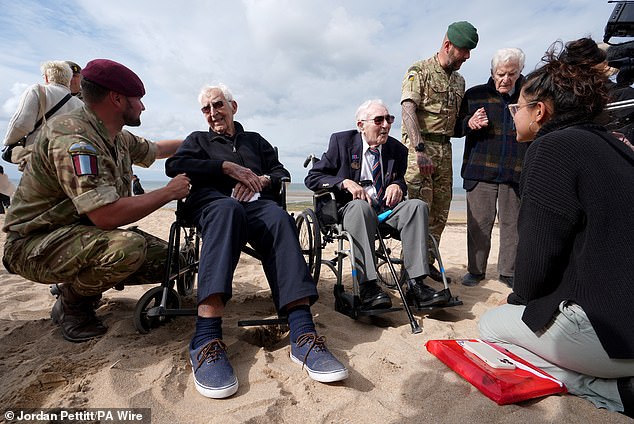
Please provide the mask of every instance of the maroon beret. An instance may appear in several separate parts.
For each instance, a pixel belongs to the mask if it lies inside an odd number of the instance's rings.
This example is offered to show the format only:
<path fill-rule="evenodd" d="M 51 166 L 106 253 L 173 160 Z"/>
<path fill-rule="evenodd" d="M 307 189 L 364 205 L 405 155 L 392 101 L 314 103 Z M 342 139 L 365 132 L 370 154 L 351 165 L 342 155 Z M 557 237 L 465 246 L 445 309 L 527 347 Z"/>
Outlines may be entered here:
<path fill-rule="evenodd" d="M 141 97 L 145 95 L 145 91 L 144 86 L 141 80 L 133 71 L 121 64 L 111 60 L 105 59 L 96 59 L 89 62 L 81 72 L 82 76 L 86 79 L 103 87 L 129 97 Z"/>

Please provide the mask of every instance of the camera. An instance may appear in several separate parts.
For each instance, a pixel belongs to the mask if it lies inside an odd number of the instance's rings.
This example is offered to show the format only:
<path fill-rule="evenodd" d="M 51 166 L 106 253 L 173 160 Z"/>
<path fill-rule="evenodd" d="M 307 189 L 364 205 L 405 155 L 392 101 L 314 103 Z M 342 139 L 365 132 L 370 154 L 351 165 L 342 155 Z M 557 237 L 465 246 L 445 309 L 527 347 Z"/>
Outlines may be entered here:
<path fill-rule="evenodd" d="M 634 2 L 630 1 L 617 1 L 613 11 L 608 20 L 605 30 L 603 42 L 609 44 L 609 40 L 613 37 L 629 37 L 634 36 Z"/>

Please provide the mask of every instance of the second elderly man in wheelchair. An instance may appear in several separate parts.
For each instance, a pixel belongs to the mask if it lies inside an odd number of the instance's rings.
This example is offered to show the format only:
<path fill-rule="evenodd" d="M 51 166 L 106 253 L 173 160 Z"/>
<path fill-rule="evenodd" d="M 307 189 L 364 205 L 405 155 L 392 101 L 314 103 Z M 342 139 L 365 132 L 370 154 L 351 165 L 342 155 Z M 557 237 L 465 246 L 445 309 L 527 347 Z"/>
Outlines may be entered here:
<path fill-rule="evenodd" d="M 337 204 L 338 214 L 343 229 L 349 233 L 354 243 L 354 263 L 358 273 L 361 310 L 389 309 L 392 305 L 391 299 L 378 283 L 375 252 L 375 244 L 379 222 L 377 216 L 387 211 L 391 211 L 381 225 L 401 241 L 404 267 L 408 290 L 406 294 L 407 303 L 418 309 L 447 305 L 451 298 L 448 290 L 437 291 L 423 282 L 430 270 L 427 260 L 428 244 L 428 205 L 419 199 L 404 199 L 407 192 L 404 176 L 407 166 L 407 147 L 388 135 L 394 118 L 381 100 L 369 100 L 360 105 L 356 113 L 356 129 L 332 134 L 328 148 L 320 160 L 316 161 L 305 179 L 306 186 L 315 192 L 327 190 L 333 193 Z"/>

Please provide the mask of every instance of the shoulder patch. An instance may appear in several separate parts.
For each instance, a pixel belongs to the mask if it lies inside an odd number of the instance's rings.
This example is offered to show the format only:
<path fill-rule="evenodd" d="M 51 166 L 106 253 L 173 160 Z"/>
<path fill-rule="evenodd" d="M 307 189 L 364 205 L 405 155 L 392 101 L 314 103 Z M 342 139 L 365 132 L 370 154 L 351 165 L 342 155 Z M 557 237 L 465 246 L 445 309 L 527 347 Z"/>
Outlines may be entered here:
<path fill-rule="evenodd" d="M 413 65 L 408 69 L 408 73 L 410 74 L 416 72 L 421 72 L 421 68 L 417 65 Z"/>
<path fill-rule="evenodd" d="M 74 169 L 77 176 L 90 175 L 98 175 L 97 149 L 90 144 L 84 141 L 80 141 L 71 145 L 68 149 L 68 152 L 72 159 Z"/>

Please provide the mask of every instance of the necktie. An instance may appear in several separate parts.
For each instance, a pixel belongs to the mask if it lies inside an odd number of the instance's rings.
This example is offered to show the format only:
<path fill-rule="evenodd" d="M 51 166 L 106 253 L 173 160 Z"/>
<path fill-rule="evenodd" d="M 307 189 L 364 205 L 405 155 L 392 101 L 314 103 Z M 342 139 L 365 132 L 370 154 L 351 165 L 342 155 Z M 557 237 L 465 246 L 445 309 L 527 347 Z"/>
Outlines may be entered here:
<path fill-rule="evenodd" d="M 380 208 L 382 204 L 383 196 L 383 182 L 381 172 L 381 168 L 380 151 L 376 148 L 369 148 L 369 152 L 373 155 L 372 172 L 372 178 L 374 187 L 376 191 L 377 207 Z"/>

